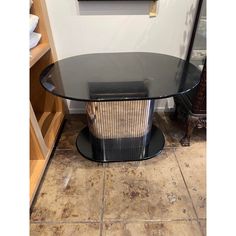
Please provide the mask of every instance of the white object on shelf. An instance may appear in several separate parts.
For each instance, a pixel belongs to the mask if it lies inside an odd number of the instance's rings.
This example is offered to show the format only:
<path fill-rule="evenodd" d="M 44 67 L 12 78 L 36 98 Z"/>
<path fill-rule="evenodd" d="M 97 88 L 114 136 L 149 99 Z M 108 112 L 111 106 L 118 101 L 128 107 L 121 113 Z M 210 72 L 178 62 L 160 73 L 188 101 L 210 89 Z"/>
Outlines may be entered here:
<path fill-rule="evenodd" d="M 33 33 L 33 32 L 37 26 L 39 19 L 39 17 L 35 15 L 31 14 L 30 15 L 30 25 L 29 23 L 30 29 L 30 34 Z"/>
<path fill-rule="evenodd" d="M 36 46 L 37 46 L 37 45 L 39 42 L 41 38 L 41 34 L 33 32 L 34 33 L 30 34 L 30 49 Z"/>

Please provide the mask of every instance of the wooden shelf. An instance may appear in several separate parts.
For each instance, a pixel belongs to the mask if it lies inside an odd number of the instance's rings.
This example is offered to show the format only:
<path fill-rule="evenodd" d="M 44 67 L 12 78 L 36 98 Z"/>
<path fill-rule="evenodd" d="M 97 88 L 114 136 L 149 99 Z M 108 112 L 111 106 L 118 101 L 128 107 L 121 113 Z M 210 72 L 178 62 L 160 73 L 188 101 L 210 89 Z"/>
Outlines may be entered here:
<path fill-rule="evenodd" d="M 40 44 L 30 50 L 30 68 L 44 55 L 50 50 L 50 45 L 47 43 L 40 43 Z"/>
<path fill-rule="evenodd" d="M 58 133 L 64 118 L 64 113 L 62 112 L 56 112 L 53 117 L 52 121 L 50 122 L 50 126 L 48 127 L 47 132 L 46 132 L 44 137 L 45 143 L 49 148 L 54 146 L 56 139 Z"/>
<path fill-rule="evenodd" d="M 58 132 L 64 117 L 64 113 L 60 111 L 58 112 L 45 112 L 36 114 L 39 126 L 41 130 L 42 135 L 46 144 L 49 148 L 53 145 L 52 141 L 55 140 L 56 136 L 54 135 L 58 133 Z"/>
<path fill-rule="evenodd" d="M 34 120 L 35 120 L 34 125 L 38 126 L 33 129 L 36 129 L 38 127 L 38 135 L 40 132 L 41 138 L 41 146 L 43 142 L 44 150 L 45 150 L 43 155 L 41 155 L 43 147 L 39 148 L 40 149 L 36 151 L 37 145 L 32 142 L 34 141 L 38 142 L 38 139 L 31 137 L 31 148 L 36 155 L 31 154 L 30 165 L 30 205 L 33 199 L 36 192 L 42 176 L 47 164 L 49 158 L 52 152 L 60 128 L 64 118 L 64 114 L 61 110 L 60 112 L 47 112 L 37 113 Z M 32 113 L 31 117 L 32 119 L 34 115 Z M 32 134 L 33 136 L 33 131 Z"/>
<path fill-rule="evenodd" d="M 30 160 L 30 201 L 34 200 L 33 199 L 33 195 L 34 196 L 39 184 L 39 182 L 41 178 L 47 163 L 48 159 L 43 159 L 45 160 Z M 30 202 L 31 205 L 32 202 Z"/>
<path fill-rule="evenodd" d="M 50 126 L 52 122 L 54 115 L 55 117 L 55 112 L 45 112 L 41 113 L 37 113 L 36 115 L 38 122 L 40 128 L 43 136 L 44 137 Z"/>
<path fill-rule="evenodd" d="M 62 123 L 64 118 L 65 110 L 62 99 L 54 96 L 43 89 L 40 83 L 39 78 L 42 71 L 45 67 L 57 60 L 56 52 L 54 47 L 47 11 L 45 0 L 34 0 L 31 9 L 31 14 L 37 15 L 39 17 L 39 21 L 35 31 L 42 35 L 40 42 L 36 47 L 30 50 L 30 161 L 30 205 L 31 205 L 40 182 L 55 144 Z"/>

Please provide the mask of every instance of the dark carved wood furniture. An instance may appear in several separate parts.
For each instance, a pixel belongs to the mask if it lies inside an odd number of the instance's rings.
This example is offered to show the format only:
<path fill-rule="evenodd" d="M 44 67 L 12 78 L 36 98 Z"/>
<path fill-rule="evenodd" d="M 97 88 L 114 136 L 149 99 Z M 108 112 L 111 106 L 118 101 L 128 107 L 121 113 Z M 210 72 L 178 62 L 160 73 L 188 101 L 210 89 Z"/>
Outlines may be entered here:
<path fill-rule="evenodd" d="M 174 99 L 176 107 L 175 114 L 175 118 L 179 117 L 180 118 L 184 119 L 186 123 L 186 128 L 184 137 L 180 140 L 181 145 L 184 146 L 190 146 L 190 139 L 193 131 L 195 127 L 200 128 L 206 128 L 206 62 L 205 62 L 201 76 L 200 82 L 198 86 L 193 90 L 188 93 L 174 96 Z"/>

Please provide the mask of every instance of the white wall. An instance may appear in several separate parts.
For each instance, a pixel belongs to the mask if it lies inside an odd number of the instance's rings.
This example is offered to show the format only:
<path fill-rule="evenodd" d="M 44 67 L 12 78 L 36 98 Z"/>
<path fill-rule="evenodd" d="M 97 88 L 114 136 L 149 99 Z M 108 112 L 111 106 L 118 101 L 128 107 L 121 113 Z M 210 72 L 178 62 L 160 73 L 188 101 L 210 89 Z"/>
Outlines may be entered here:
<path fill-rule="evenodd" d="M 97 1 L 79 2 L 76 0 L 46 0 L 48 12 L 58 59 L 62 59 L 71 56 L 88 53 L 134 51 L 151 52 L 162 53 L 182 58 L 185 58 L 195 13 L 195 8 L 198 0 L 159 0 L 159 11 L 157 17 L 150 18 L 148 14 L 150 3 L 152 1 Z M 78 112 L 83 106 L 75 102 L 71 102 L 70 107 L 71 112 Z M 160 109 L 173 106 L 170 99 L 167 104 L 166 101 L 160 101 L 156 104 Z"/>

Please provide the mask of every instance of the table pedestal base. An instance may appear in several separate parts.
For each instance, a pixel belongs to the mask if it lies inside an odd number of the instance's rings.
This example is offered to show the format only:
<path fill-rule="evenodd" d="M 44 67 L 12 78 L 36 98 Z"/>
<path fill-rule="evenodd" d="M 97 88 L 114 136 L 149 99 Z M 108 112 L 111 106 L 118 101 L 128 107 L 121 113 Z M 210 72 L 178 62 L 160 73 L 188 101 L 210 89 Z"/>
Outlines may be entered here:
<path fill-rule="evenodd" d="M 107 162 L 133 161 L 139 161 L 148 159 L 153 157 L 157 155 L 161 152 L 163 148 L 165 143 L 165 139 L 163 134 L 161 130 L 155 126 L 152 126 L 149 144 L 141 149 L 141 147 L 130 144 L 126 145 L 117 145 L 120 140 L 113 139 L 109 140 L 102 140 L 99 142 L 106 142 L 106 147 L 109 146 L 111 147 L 104 150 L 100 150 L 93 146 L 91 139 L 90 133 L 88 127 L 85 127 L 79 134 L 76 141 L 76 145 L 78 150 L 81 155 L 88 159 L 93 161 L 106 163 Z M 111 143 L 111 145 L 107 145 L 107 141 Z"/>

